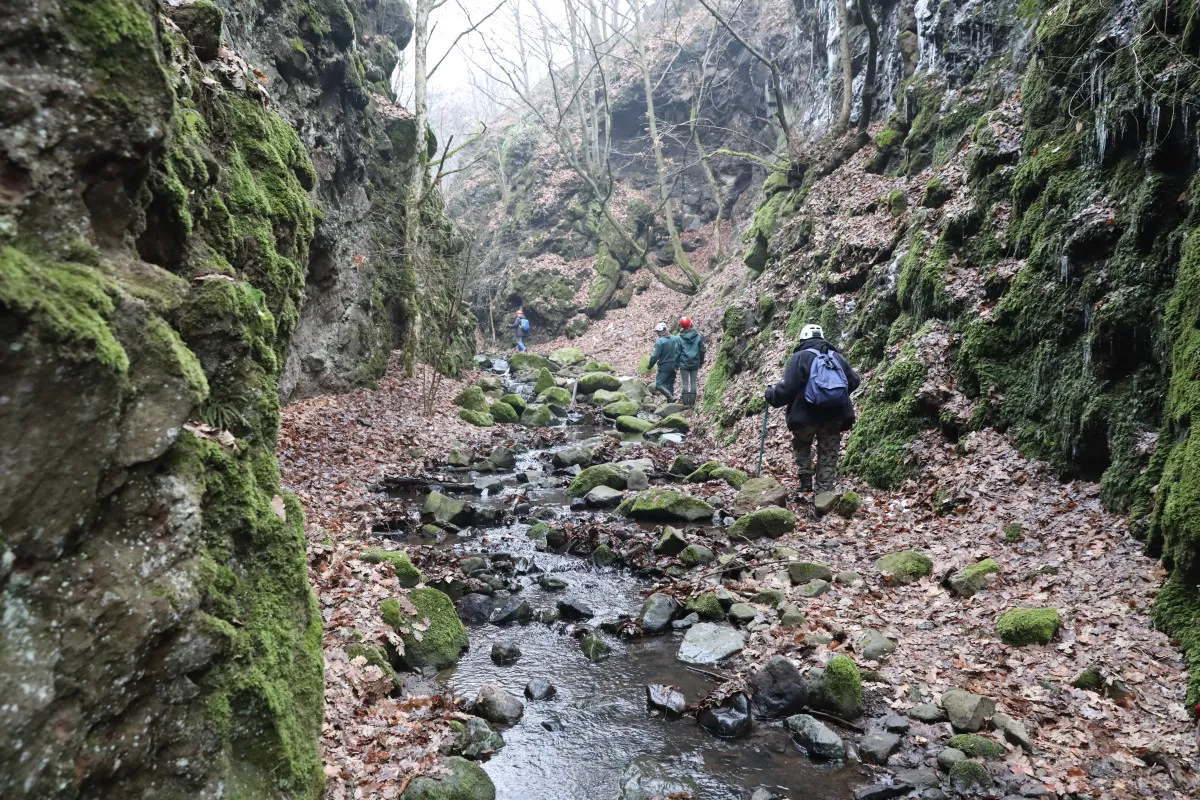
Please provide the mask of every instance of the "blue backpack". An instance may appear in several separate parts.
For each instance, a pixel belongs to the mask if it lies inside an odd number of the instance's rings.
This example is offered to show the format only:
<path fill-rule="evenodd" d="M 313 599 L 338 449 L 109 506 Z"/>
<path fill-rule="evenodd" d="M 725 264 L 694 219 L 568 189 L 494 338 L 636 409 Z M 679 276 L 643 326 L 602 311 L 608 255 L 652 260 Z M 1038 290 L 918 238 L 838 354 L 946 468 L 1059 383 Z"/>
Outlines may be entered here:
<path fill-rule="evenodd" d="M 829 351 L 815 353 L 810 369 L 805 391 L 805 402 L 815 409 L 827 409 L 842 408 L 849 400 L 848 381 L 839 361 Z"/>
<path fill-rule="evenodd" d="M 520 321 L 520 329 L 523 333 L 530 329 L 530 324 L 527 318 L 522 317 Z"/>

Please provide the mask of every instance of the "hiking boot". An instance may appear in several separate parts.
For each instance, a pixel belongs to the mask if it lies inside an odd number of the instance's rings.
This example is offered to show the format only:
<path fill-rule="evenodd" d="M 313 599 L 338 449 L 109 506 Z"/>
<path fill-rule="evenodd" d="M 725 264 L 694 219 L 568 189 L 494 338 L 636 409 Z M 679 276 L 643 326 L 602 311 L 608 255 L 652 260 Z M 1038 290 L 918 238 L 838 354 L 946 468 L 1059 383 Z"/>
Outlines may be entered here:
<path fill-rule="evenodd" d="M 799 488 L 801 492 L 808 493 L 813 491 L 813 478 L 812 474 L 806 473 L 801 473 L 799 476 Z"/>

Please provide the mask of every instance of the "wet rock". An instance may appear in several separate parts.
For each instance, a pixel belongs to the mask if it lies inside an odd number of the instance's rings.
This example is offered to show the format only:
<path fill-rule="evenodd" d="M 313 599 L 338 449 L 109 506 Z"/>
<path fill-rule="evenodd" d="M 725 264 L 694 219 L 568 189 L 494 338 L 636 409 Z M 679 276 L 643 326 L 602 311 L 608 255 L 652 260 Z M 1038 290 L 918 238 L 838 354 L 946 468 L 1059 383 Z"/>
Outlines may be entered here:
<path fill-rule="evenodd" d="M 966 754 L 954 748 L 947 747 L 942 749 L 938 754 L 936 758 L 938 764 L 941 769 L 948 772 L 954 764 L 967 758 Z"/>
<path fill-rule="evenodd" d="M 650 482 L 646 472 L 641 469 L 634 468 L 627 472 L 626 479 L 627 489 L 631 491 L 641 491 L 650 488 Z"/>
<path fill-rule="evenodd" d="M 454 749 L 459 755 L 472 760 L 485 760 L 504 747 L 505 743 L 503 737 L 492 729 L 486 720 L 479 717 L 472 717 L 466 721 L 462 729 L 456 733 Z"/>
<path fill-rule="evenodd" d="M 527 699 L 537 701 L 550 699 L 557 695 L 557 689 L 547 680 L 543 678 L 534 678 L 529 681 L 524 690 L 524 694 Z"/>
<path fill-rule="evenodd" d="M 828 582 L 833 581 L 833 573 L 828 565 L 816 562 L 797 561 L 787 565 L 787 572 L 792 585 L 802 585 L 814 580 L 822 580 Z"/>
<path fill-rule="evenodd" d="M 909 717 L 927 724 L 935 724 L 948 720 L 945 711 L 937 705 L 930 703 L 926 703 L 912 707 L 905 712 Z"/>
<path fill-rule="evenodd" d="M 750 796 L 750 800 L 787 800 L 784 796 L 777 793 L 766 787 L 757 787 Z"/>
<path fill-rule="evenodd" d="M 470 575 L 484 571 L 488 569 L 489 564 L 486 558 L 478 556 L 463 558 L 459 563 L 460 570 L 465 574 Z"/>
<path fill-rule="evenodd" d="M 615 423 L 616 430 L 626 433 L 646 433 L 654 428 L 654 424 L 646 420 L 633 416 L 621 416 L 616 418 Z"/>
<path fill-rule="evenodd" d="M 602 485 L 613 489 L 622 490 L 626 487 L 627 483 L 625 471 L 613 465 L 607 464 L 599 464 L 584 469 L 572 482 L 566 491 L 570 496 L 578 498 L 584 497 L 595 488 Z"/>
<path fill-rule="evenodd" d="M 556 605 L 562 619 L 570 621 L 589 620 L 595 615 L 593 609 L 578 599 L 571 599 L 567 599 L 559 600 Z"/>
<path fill-rule="evenodd" d="M 492 598 L 483 594 L 471 593 L 463 596 L 456 602 L 455 606 L 460 618 L 465 624 L 474 625 L 484 624 L 489 621 L 494 608 L 494 602 Z"/>
<path fill-rule="evenodd" d="M 744 635 L 730 627 L 707 623 L 699 623 L 690 628 L 687 632 L 677 654 L 678 659 L 686 663 L 705 665 L 714 664 L 740 651 L 745 645 Z"/>
<path fill-rule="evenodd" d="M 492 723 L 507 726 L 515 725 L 523 716 L 524 708 L 523 702 L 502 688 L 491 684 L 484 684 L 481 688 L 471 707 L 473 713 Z"/>
<path fill-rule="evenodd" d="M 716 555 L 710 548 L 700 545 L 688 545 L 677 557 L 688 568 L 709 564 L 716 560 Z"/>
<path fill-rule="evenodd" d="M 886 765 L 888 757 L 899 748 L 901 736 L 891 733 L 883 732 L 868 733 L 859 743 L 859 751 L 863 761 L 880 765 Z"/>
<path fill-rule="evenodd" d="M 986 766 L 973 760 L 963 759 L 953 764 L 949 771 L 951 787 L 960 792 L 981 791 L 991 789 L 994 783 L 993 779 Z"/>
<path fill-rule="evenodd" d="M 707 502 L 674 491 L 658 488 L 652 488 L 638 494 L 629 507 L 627 514 L 635 519 L 658 522 L 694 522 L 712 517 L 713 509 Z"/>
<path fill-rule="evenodd" d="M 504 666 L 516 663 L 520 658 L 522 654 L 520 648 L 511 644 L 496 643 L 492 645 L 491 654 L 491 659 L 495 664 Z"/>
<path fill-rule="evenodd" d="M 938 786 L 940 779 L 937 773 L 933 770 L 926 767 L 898 770 L 895 775 L 897 782 L 907 784 L 916 789 L 924 789 Z"/>
<path fill-rule="evenodd" d="M 946 586 L 956 595 L 960 597 L 968 597 L 972 596 L 986 586 L 990 576 L 1001 573 L 1000 566 L 992 559 L 988 558 L 964 568 L 948 576 L 945 582 Z"/>
<path fill-rule="evenodd" d="M 816 494 L 813 500 L 814 507 L 818 514 L 823 516 L 831 512 L 836 508 L 842 497 L 841 493 L 833 492 L 822 492 Z"/>
<path fill-rule="evenodd" d="M 676 556 L 685 549 L 688 545 L 681 532 L 675 528 L 668 526 L 664 530 L 663 534 L 655 545 L 654 550 L 655 554 L 670 556 Z"/>
<path fill-rule="evenodd" d="M 896 650 L 896 643 L 880 632 L 872 630 L 864 630 L 855 648 L 865 659 L 876 661 L 882 660 Z"/>
<path fill-rule="evenodd" d="M 670 595 L 656 593 L 648 597 L 644 603 L 637 620 L 643 630 L 648 633 L 660 633 L 665 631 L 670 627 L 672 619 L 679 609 L 678 602 Z"/>
<path fill-rule="evenodd" d="M 621 501 L 623 494 L 621 491 L 613 489 L 607 486 L 598 486 L 589 492 L 585 497 L 585 501 L 589 508 L 612 508 L 617 506 Z"/>
<path fill-rule="evenodd" d="M 846 760 L 846 747 L 842 739 L 821 722 L 813 717 L 805 714 L 797 714 L 787 718 L 785 723 L 796 741 L 811 758 L 838 761 Z"/>
<path fill-rule="evenodd" d="M 455 664 L 468 646 L 468 636 L 450 597 L 437 589 L 426 587 L 410 590 L 403 606 L 396 597 L 381 601 L 380 610 L 383 621 L 397 630 L 404 643 L 403 662 L 411 669 L 441 669 Z M 413 627 L 415 622 L 428 620 L 428 629 L 418 635 Z"/>
<path fill-rule="evenodd" d="M 588 466 L 593 461 L 593 447 L 578 445 L 564 448 L 555 452 L 552 457 L 552 462 L 555 467 L 560 468 L 572 466 Z"/>
<path fill-rule="evenodd" d="M 544 404 L 532 403 L 527 406 L 520 416 L 520 420 L 521 424 L 530 427 L 546 427 L 551 425 L 554 420 L 554 415 L 550 408 Z"/>
<path fill-rule="evenodd" d="M 1028 752 L 1033 752 L 1032 739 L 1022 723 L 1003 712 L 996 712 L 992 718 L 992 723 L 995 728 L 1003 733 L 1007 740 Z"/>
<path fill-rule="evenodd" d="M 470 522 L 472 511 L 465 502 L 451 498 L 439 492 L 433 491 L 427 496 L 422 511 L 422 516 L 441 524 L 465 525 Z"/>
<path fill-rule="evenodd" d="M 541 727 L 548 732 L 558 732 L 564 730 L 564 727 L 561 722 L 557 717 L 554 717 L 541 721 Z"/>
<path fill-rule="evenodd" d="M 914 788 L 900 781 L 890 783 L 880 783 L 856 789 L 853 796 L 853 800 L 888 800 L 905 796 Z"/>
<path fill-rule="evenodd" d="M 592 552 L 591 557 L 592 562 L 597 566 L 602 567 L 609 567 L 616 563 L 617 559 L 616 553 L 606 544 L 601 544 Z"/>
<path fill-rule="evenodd" d="M 961 751 L 969 758 L 983 758 L 987 760 L 1003 759 L 1007 753 L 1007 748 L 1002 744 L 988 737 L 977 734 L 960 734 L 951 738 L 948 743 L 949 748 Z"/>
<path fill-rule="evenodd" d="M 670 763 L 655 755 L 635 758 L 622 774 L 620 800 L 653 800 L 657 798 L 674 796 L 687 797 L 698 797 L 698 787 L 694 779 L 673 769 Z"/>
<path fill-rule="evenodd" d="M 719 706 L 701 709 L 696 716 L 699 724 L 711 733 L 722 738 L 735 738 L 748 734 L 752 724 L 750 703 L 745 693 L 739 692 L 727 698 Z"/>
<path fill-rule="evenodd" d="M 510 598 L 493 611 L 490 621 L 494 624 L 500 626 L 529 621 L 533 618 L 533 610 L 527 601 L 517 598 Z"/>
<path fill-rule="evenodd" d="M 793 513 L 785 508 L 769 507 L 748 514 L 738 519 L 730 529 L 730 536 L 751 539 L 766 537 L 775 539 L 794 530 L 796 525 L 796 519 Z"/>
<path fill-rule="evenodd" d="M 656 684 L 646 686 L 647 704 L 651 710 L 662 711 L 672 716 L 680 716 L 686 711 L 686 699 L 682 693 L 673 686 Z"/>
<path fill-rule="evenodd" d="M 735 624 L 745 625 L 754 620 L 759 614 L 759 610 L 752 605 L 744 603 L 733 603 L 727 613 L 729 620 Z"/>
<path fill-rule="evenodd" d="M 776 506 L 782 507 L 786 505 L 787 495 L 787 490 L 783 487 L 773 478 L 768 475 L 747 480 L 741 487 L 731 507 L 731 511 L 738 516 L 743 516 L 765 507 Z"/>
<path fill-rule="evenodd" d="M 796 593 L 799 597 L 808 598 L 813 598 L 822 596 L 828 592 L 831 586 L 828 581 L 818 579 L 811 581 L 796 589 Z"/>
<path fill-rule="evenodd" d="M 611 653 L 611 647 L 598 635 L 593 632 L 587 632 L 580 639 L 580 647 L 585 657 L 592 661 L 600 661 L 606 659 Z"/>
<path fill-rule="evenodd" d="M 505 446 L 501 445 L 494 448 L 487 459 L 499 470 L 511 470 L 515 468 L 516 464 L 516 456 L 512 449 Z"/>
<path fill-rule="evenodd" d="M 862 689 L 862 679 L 857 667 L 848 656 L 840 654 L 834 656 L 823 669 L 812 669 L 808 674 L 808 703 L 811 707 L 832 712 L 846 719 L 853 719 L 861 715 Z"/>
<path fill-rule="evenodd" d="M 960 689 L 951 689 L 942 696 L 941 704 L 948 718 L 955 730 L 969 733 L 978 732 L 995 713 L 995 702 L 990 698 L 970 693 Z"/>
<path fill-rule="evenodd" d="M 568 585 L 566 581 L 548 574 L 544 574 L 537 579 L 539 584 L 545 591 L 561 591 L 566 589 Z"/>
<path fill-rule="evenodd" d="M 693 612 L 682 618 L 674 621 L 670 624 L 673 630 L 687 630 L 700 622 L 700 616 Z"/>
<path fill-rule="evenodd" d="M 412 781 L 403 794 L 403 800 L 444 800 L 449 797 L 458 800 L 495 800 L 495 787 L 487 773 L 475 763 L 460 757 L 452 756 L 445 759 L 441 764 L 448 770 L 448 774 L 435 778 L 421 776 Z"/>
<path fill-rule="evenodd" d="M 751 677 L 749 684 L 751 690 L 754 715 L 762 719 L 771 719 L 783 717 L 796 713 L 804 707 L 807 701 L 807 687 L 799 671 L 789 659 L 781 655 L 776 655 Z"/>
<path fill-rule="evenodd" d="M 892 714 L 884 717 L 881 721 L 883 728 L 887 731 L 893 733 L 907 733 L 911 727 L 911 723 L 905 718 L 896 714 Z"/>
<path fill-rule="evenodd" d="M 909 550 L 886 555 L 875 562 L 876 569 L 885 576 L 890 578 L 895 585 L 903 585 L 911 583 L 929 575 L 932 571 L 932 561 L 925 555 L 913 550 Z"/>
<path fill-rule="evenodd" d="M 223 17 L 221 10 L 213 3 L 205 2 L 197 2 L 168 9 L 169 15 L 190 42 L 198 58 L 202 61 L 211 61 L 217 58 L 220 46 Z"/>

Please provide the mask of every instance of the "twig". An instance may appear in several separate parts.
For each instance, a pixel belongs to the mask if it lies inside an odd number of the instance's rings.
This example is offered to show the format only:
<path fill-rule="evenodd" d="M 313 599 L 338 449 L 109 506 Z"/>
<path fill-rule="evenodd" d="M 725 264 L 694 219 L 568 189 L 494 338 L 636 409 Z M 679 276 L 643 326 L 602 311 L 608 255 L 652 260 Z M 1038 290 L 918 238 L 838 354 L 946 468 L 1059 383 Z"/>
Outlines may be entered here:
<path fill-rule="evenodd" d="M 696 674 L 704 676 L 722 683 L 729 679 L 728 677 L 716 673 L 691 666 L 685 666 L 685 669 Z"/>
<path fill-rule="evenodd" d="M 806 708 L 802 713 L 837 724 L 859 733 L 865 733 L 865 729 L 853 723 L 831 714 L 813 709 Z"/>

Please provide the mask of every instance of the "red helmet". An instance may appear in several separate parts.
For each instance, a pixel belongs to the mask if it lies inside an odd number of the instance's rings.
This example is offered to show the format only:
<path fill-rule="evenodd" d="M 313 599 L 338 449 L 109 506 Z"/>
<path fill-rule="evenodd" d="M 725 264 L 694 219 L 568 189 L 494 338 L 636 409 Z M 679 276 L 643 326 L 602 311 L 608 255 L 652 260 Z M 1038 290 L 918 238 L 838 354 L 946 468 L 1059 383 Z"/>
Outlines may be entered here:
<path fill-rule="evenodd" d="M 692 320 L 688 317 L 685 316 L 680 319 L 680 325 L 682 329 L 690 329 L 692 325 Z"/>

